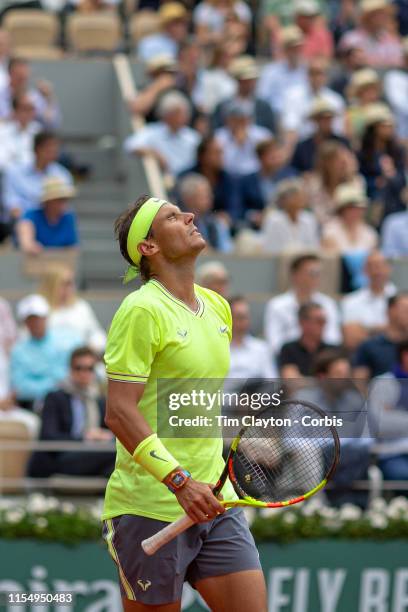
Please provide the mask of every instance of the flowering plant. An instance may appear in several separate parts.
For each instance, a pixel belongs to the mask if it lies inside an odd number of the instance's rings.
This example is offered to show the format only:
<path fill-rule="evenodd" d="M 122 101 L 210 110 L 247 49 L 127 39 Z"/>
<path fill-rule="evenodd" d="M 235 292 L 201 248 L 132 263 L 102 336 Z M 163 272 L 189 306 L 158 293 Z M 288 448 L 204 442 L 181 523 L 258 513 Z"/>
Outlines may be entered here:
<path fill-rule="evenodd" d="M 46 497 L 41 494 L 34 494 L 17 503 L 6 500 L 0 500 L 0 538 L 14 539 L 21 538 L 30 538 L 72 544 L 88 540 L 96 540 L 101 538 L 101 502 L 92 505 L 78 506 L 66 501 L 61 501 L 54 497 Z"/>
<path fill-rule="evenodd" d="M 304 539 L 319 539 L 323 538 L 338 539 L 408 539 L 408 500 L 404 497 L 397 497 L 387 504 L 383 499 L 376 499 L 365 512 L 351 504 L 346 504 L 337 509 L 325 505 L 318 497 L 293 508 L 266 510 L 255 516 L 248 514 L 255 539 L 259 542 L 270 541 L 277 543 L 286 543 Z M 101 536 L 101 502 L 77 506 L 71 503 L 39 494 L 34 494 L 19 502 L 0 500 L 0 537 L 9 539 L 28 538 L 71 544 L 92 540 L 99 540 Z"/>
<path fill-rule="evenodd" d="M 379 540 L 408 538 L 408 500 L 404 497 L 396 497 L 388 503 L 381 498 L 374 500 L 366 511 L 362 511 L 359 507 L 351 504 L 345 504 L 340 508 L 336 508 L 325 506 L 319 498 L 315 498 L 297 507 L 271 510 L 255 518 L 252 524 L 251 529 L 255 538 L 258 542 L 269 541 L 284 543 L 291 542 L 301 539 L 374 539 Z"/>

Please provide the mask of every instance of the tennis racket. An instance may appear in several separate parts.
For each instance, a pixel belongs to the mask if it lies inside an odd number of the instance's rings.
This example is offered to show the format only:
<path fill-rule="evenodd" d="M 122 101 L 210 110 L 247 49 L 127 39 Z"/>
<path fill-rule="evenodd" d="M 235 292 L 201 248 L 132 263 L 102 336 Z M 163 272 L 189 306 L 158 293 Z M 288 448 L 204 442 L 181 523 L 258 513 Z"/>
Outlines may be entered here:
<path fill-rule="evenodd" d="M 251 421 L 250 425 L 243 427 L 232 442 L 224 469 L 213 491 L 215 496 L 220 493 L 228 476 L 239 499 L 220 501 L 225 507 L 248 506 L 260 508 L 273 508 L 284 507 L 304 501 L 322 489 L 333 475 L 339 460 L 340 452 L 339 437 L 330 417 L 318 407 L 308 402 L 292 400 L 283 400 L 279 406 L 271 406 L 250 416 Z M 142 542 L 142 548 L 147 555 L 153 555 L 156 551 L 195 523 L 189 516 L 185 515 Z"/>

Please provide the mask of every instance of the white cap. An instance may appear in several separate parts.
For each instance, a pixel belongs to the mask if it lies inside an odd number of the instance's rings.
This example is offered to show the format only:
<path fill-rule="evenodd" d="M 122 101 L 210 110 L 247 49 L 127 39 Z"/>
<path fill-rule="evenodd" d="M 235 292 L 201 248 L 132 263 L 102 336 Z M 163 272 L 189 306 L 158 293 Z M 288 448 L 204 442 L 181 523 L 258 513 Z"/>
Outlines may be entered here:
<path fill-rule="evenodd" d="M 318 2 L 315 0 L 298 0 L 294 6 L 294 15 L 314 16 L 320 14 L 320 8 Z"/>
<path fill-rule="evenodd" d="M 49 307 L 48 303 L 44 297 L 40 295 L 36 294 L 31 295 L 27 296 L 20 301 L 17 306 L 17 317 L 20 321 L 24 321 L 30 316 L 47 317 L 49 313 Z"/>

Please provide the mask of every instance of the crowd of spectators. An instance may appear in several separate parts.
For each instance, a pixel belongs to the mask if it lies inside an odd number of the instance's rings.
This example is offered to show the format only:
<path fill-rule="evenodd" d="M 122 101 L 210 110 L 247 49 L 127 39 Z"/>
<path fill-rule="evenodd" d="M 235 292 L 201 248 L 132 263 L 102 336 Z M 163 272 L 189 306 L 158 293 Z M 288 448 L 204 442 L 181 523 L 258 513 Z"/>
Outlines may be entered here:
<path fill-rule="evenodd" d="M 372 410 L 379 424 L 375 440 L 384 441 L 405 421 L 408 399 L 402 380 L 408 376 L 408 297 L 392 285 L 389 259 L 408 256 L 408 161 L 408 20 L 403 0 L 291 0 L 261 0 L 257 6 L 241 0 L 204 0 L 197 2 L 142 0 L 137 9 L 156 10 L 160 29 L 141 37 L 131 54 L 144 68 L 144 79 L 134 97 L 128 100 L 129 113 L 143 120 L 122 145 L 130 158 L 152 156 L 171 181 L 169 197 L 184 210 L 195 213 L 195 223 L 214 252 L 290 255 L 289 290 L 271 298 L 265 306 L 263 340 L 251 335 L 250 305 L 245 296 L 230 296 L 228 273 L 218 261 L 199 269 L 197 281 L 230 299 L 233 324 L 230 379 L 277 378 L 301 383 L 314 376 L 314 386 L 302 390 L 306 397 L 333 412 L 341 402 L 361 403 L 361 391 L 350 382 L 353 376 L 365 385 L 398 382 L 389 401 Z M 17 326 L 7 302 L 0 301 L 0 411 L 30 422 L 30 431 L 46 440 L 107 440 L 110 434 L 102 427 L 103 381 L 101 358 L 106 337 L 89 304 L 76 295 L 73 270 L 63 265 L 47 269 L 38 292 L 23 299 L 16 308 Z M 44 80 L 33 82 L 29 61 L 12 57 L 6 32 L 0 30 L 0 121 L 1 233 L 10 235 L 14 246 L 33 258 L 45 249 L 79 248 L 77 221 L 70 203 L 76 192 L 69 161 L 61 155 L 57 131 L 64 121 L 52 85 Z M 28 470 L 32 476 L 46 476 L 55 472 L 108 474 L 113 458 L 102 453 L 86 463 L 62 453 L 33 457 Z M 322 254 L 341 259 L 343 296 L 338 301 L 321 290 Z M 380 463 L 388 479 L 408 478 L 408 453 L 391 444 Z M 350 466 L 343 466 L 349 480 L 365 474 L 370 446 L 349 443 Z M 69 11 L 119 10 L 115 0 L 70 1 Z M 382 428 L 386 409 L 394 414 L 396 427 Z M 62 4 L 43 8 L 63 10 Z"/>
<path fill-rule="evenodd" d="M 129 105 L 131 112 L 146 119 L 145 125 L 125 141 L 125 150 L 131 155 L 153 155 L 175 182 L 173 195 L 185 208 L 180 187 L 189 171 L 203 175 L 210 181 L 214 200 L 206 215 L 222 218 L 236 251 L 283 254 L 301 252 L 311 248 L 337 254 L 344 259 L 347 271 L 351 274 L 351 290 L 364 286 L 362 270 L 367 253 L 378 246 L 391 258 L 407 255 L 406 177 L 407 113 L 404 105 L 407 85 L 408 40 L 404 36 L 404 13 L 399 2 L 376 0 L 318 2 L 314 0 L 295 0 L 287 3 L 265 2 L 256 8 L 240 1 L 203 1 L 192 7 L 175 2 L 162 3 L 158 9 L 162 31 L 147 35 L 140 42 L 135 55 L 146 64 L 146 80 Z M 227 45 L 231 21 L 241 24 L 240 44 Z M 297 178 L 296 183 L 279 185 L 288 178 Z"/>

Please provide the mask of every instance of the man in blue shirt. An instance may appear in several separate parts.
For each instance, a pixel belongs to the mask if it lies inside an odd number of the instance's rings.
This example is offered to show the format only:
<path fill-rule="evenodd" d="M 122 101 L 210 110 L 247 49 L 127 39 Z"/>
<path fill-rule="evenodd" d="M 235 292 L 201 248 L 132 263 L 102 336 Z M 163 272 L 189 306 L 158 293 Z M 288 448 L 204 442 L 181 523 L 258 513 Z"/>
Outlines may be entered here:
<path fill-rule="evenodd" d="M 408 339 L 408 293 L 401 293 L 389 298 L 388 303 L 388 325 L 383 334 L 376 335 L 365 341 L 358 347 L 353 359 L 354 373 L 354 378 L 361 378 L 366 380 L 383 374 L 392 371 L 397 364 L 397 344 Z"/>
<path fill-rule="evenodd" d="M 388 216 L 384 222 L 381 235 L 382 239 L 382 249 L 385 256 L 393 258 L 396 257 L 404 257 L 408 255 L 408 211 L 397 212 Z"/>
<path fill-rule="evenodd" d="M 67 183 L 72 185 L 73 181 L 70 172 L 56 161 L 59 155 L 59 142 L 55 134 L 48 132 L 39 132 L 34 139 L 34 163 L 11 165 L 4 174 L 3 189 L 3 201 L 6 213 L 9 218 L 16 219 L 22 216 L 25 212 L 38 208 L 40 204 L 44 179 L 51 176 L 56 176 L 62 179 Z"/>
<path fill-rule="evenodd" d="M 41 295 L 29 295 L 21 300 L 17 307 L 17 315 L 19 320 L 24 323 L 28 331 L 28 335 L 16 342 L 11 352 L 10 369 L 11 386 L 16 395 L 18 405 L 31 409 L 35 403 L 40 401 L 64 379 L 68 371 L 68 359 L 71 352 L 79 343 L 79 338 L 69 338 L 69 345 L 57 334 L 47 330 L 47 317 L 49 313 L 49 307 L 47 301 Z"/>
<path fill-rule="evenodd" d="M 42 252 L 44 248 L 70 248 L 78 246 L 79 241 L 75 213 L 71 210 L 67 210 L 68 202 L 75 194 L 74 188 L 59 177 L 50 177 L 44 180 L 42 198 L 42 208 L 27 211 L 17 226 L 17 235 L 20 248 L 26 254 L 35 255 Z"/>

